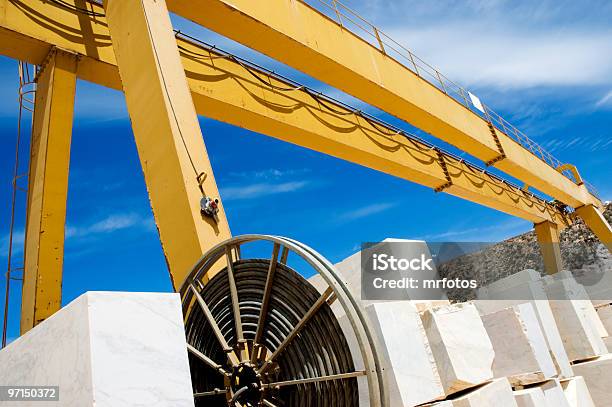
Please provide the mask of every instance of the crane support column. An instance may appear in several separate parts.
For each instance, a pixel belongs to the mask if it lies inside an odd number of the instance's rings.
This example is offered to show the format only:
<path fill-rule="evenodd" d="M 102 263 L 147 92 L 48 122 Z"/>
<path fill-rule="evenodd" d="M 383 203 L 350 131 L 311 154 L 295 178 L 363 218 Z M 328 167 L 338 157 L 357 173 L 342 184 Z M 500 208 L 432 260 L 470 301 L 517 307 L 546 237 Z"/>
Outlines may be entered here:
<path fill-rule="evenodd" d="M 166 5 L 163 0 L 105 0 L 104 5 L 109 29 L 135 138 L 154 215 L 174 288 L 178 288 L 197 260 L 213 245 L 230 237 L 230 231 L 226 216 L 221 206 L 216 218 L 204 215 L 199 207 L 202 197 L 217 199 L 219 195 L 175 39 Z"/>
<path fill-rule="evenodd" d="M 38 78 L 32 132 L 28 192 L 24 274 L 20 329 L 23 334 L 61 308 L 61 296 L 64 238 L 71 138 L 76 85 L 77 55 L 53 48 L 42 65 Z"/>
<path fill-rule="evenodd" d="M 608 249 L 612 254 L 612 229 L 599 209 L 593 205 L 586 205 L 575 209 L 575 211 L 578 215 L 599 239 Z"/>
<path fill-rule="evenodd" d="M 552 222 L 546 221 L 534 225 L 537 238 L 543 258 L 545 271 L 550 275 L 554 274 L 562 270 L 562 261 L 560 249 L 560 231 L 558 225 Z"/>

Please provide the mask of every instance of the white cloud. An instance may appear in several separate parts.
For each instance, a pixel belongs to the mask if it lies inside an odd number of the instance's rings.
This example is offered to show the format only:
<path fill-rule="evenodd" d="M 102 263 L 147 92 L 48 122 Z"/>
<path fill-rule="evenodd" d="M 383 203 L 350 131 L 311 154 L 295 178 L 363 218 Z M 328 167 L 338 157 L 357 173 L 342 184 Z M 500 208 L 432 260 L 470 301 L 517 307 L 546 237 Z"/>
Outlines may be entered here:
<path fill-rule="evenodd" d="M 608 106 L 612 107 L 612 90 L 611 90 L 602 97 L 596 102 L 595 106 L 599 108 L 601 107 Z"/>
<path fill-rule="evenodd" d="M 351 221 L 367 217 L 376 214 L 383 212 L 397 205 L 396 203 L 377 203 L 375 204 L 367 205 L 345 213 L 341 215 L 338 219 L 342 221 Z"/>
<path fill-rule="evenodd" d="M 239 200 L 250 199 L 273 195 L 293 192 L 302 189 L 308 185 L 309 181 L 287 181 L 289 182 L 275 183 L 277 184 L 265 182 L 246 185 L 238 185 L 221 188 L 220 194 L 223 200 L 227 201 L 234 200 Z"/>
<path fill-rule="evenodd" d="M 500 88 L 527 88 L 541 86 L 599 85 L 612 83 L 612 59 L 608 57 L 612 52 L 612 31 L 608 30 L 591 31 L 580 29 L 559 31 L 512 30 L 501 28 L 495 24 L 469 23 L 458 24 L 452 23 L 413 29 L 395 29 L 390 34 L 418 55 L 436 67 L 449 78 L 467 86 L 484 86 Z"/>
<path fill-rule="evenodd" d="M 67 239 L 75 237 L 88 237 L 100 234 L 104 234 L 126 229 L 138 227 L 145 229 L 151 229 L 151 219 L 132 213 L 120 214 L 112 214 L 101 220 L 88 225 L 82 225 L 78 226 L 66 225 L 65 238 Z"/>
<path fill-rule="evenodd" d="M 15 256 L 21 255 L 23 252 L 23 248 L 25 237 L 24 230 L 16 230 L 13 234 L 13 253 L 12 251 L 13 259 L 14 264 L 15 262 Z M 9 243 L 10 237 L 8 233 L 0 240 L 0 257 L 4 258 L 8 258 Z"/>
<path fill-rule="evenodd" d="M 466 241 L 479 242 L 483 241 L 483 236 L 486 236 L 486 241 L 501 241 L 525 232 L 529 231 L 532 226 L 529 222 L 519 219 L 513 219 L 500 223 L 493 226 L 489 226 L 451 230 L 417 237 L 416 239 L 435 241 Z"/>

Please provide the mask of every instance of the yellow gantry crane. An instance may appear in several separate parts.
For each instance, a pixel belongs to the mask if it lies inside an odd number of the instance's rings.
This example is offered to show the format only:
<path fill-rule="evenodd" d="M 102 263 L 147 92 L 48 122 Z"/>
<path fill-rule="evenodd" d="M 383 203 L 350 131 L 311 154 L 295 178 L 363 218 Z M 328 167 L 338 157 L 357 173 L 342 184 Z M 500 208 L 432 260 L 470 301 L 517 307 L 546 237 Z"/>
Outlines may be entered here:
<path fill-rule="evenodd" d="M 338 1 L 332 0 L 105 0 L 103 4 L 87 0 L 0 0 L 0 54 L 38 66 L 30 161 L 21 328 L 23 334 L 60 308 L 64 235 L 70 144 L 76 82 L 77 78 L 124 91 L 150 200 L 174 288 L 178 289 L 197 259 L 208 249 L 231 236 L 197 118 L 200 114 L 381 171 L 534 222 L 548 273 L 560 271 L 559 232 L 571 222 L 574 215 L 528 191 L 529 186 L 574 209 L 609 250 L 612 246 L 612 231 L 602 215 L 602 202 L 594 195 L 573 165 L 560 163 L 505 120 Z M 169 10 L 254 49 L 394 115 L 525 183 L 522 188 L 416 137 L 299 84 L 173 30 Z M 351 23 L 363 29 L 365 36 L 351 29 Z"/>

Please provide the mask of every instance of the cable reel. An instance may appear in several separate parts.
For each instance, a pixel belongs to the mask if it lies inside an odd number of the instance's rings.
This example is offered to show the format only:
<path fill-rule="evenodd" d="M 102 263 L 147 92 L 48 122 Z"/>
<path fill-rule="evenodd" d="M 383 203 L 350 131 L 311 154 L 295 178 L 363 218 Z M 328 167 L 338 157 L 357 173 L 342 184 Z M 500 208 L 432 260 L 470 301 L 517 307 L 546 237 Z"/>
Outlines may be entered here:
<path fill-rule="evenodd" d="M 363 310 L 333 266 L 321 255 L 307 246 L 287 238 L 263 235 L 244 235 L 218 244 L 203 256 L 186 279 L 180 290 L 182 301 L 195 406 L 282 407 L 304 406 L 329 407 L 368 405 L 372 407 L 387 407 L 382 367 L 378 357 L 374 339 Z M 270 258 L 243 258 L 242 254 L 254 247 L 260 251 L 264 245 L 269 247 Z M 319 291 L 302 276 L 319 273 L 327 287 Z M 207 278 L 223 258 L 227 265 L 209 280 Z M 288 265 L 289 255 L 300 271 Z M 341 311 L 333 311 L 331 305 L 337 301 Z"/>

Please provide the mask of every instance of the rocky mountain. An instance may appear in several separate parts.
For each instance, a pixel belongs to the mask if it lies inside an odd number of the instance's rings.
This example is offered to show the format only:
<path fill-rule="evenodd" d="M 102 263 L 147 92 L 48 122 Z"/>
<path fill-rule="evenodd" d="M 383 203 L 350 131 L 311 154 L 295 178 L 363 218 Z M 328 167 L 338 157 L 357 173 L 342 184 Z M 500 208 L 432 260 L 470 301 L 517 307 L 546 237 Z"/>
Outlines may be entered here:
<path fill-rule="evenodd" d="M 490 246 L 477 252 L 457 257 L 438 266 L 439 273 L 441 278 L 445 277 L 449 279 L 475 279 L 479 286 L 485 286 L 492 282 L 525 269 L 532 269 L 537 270 L 544 274 L 544 267 L 539 247 L 534 230 Z M 577 280 L 591 272 L 612 271 L 612 256 L 607 249 L 588 228 L 581 219 L 576 219 L 573 224 L 561 232 L 561 250 L 564 269 L 571 270 Z M 460 301 L 464 301 L 475 297 L 475 290 L 465 289 L 456 289 L 448 291 L 449 299 Z M 607 202 L 604 216 L 608 222 L 612 224 L 612 203 Z"/>

